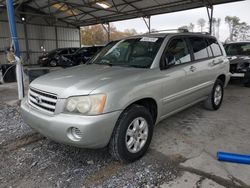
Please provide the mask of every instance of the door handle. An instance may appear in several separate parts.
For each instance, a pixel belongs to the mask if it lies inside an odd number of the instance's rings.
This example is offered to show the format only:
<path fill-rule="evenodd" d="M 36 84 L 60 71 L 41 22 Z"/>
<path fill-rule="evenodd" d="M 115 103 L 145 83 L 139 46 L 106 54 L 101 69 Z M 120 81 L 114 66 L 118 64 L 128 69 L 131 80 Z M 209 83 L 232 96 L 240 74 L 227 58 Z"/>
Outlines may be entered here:
<path fill-rule="evenodd" d="M 213 60 L 212 63 L 212 65 L 216 65 L 220 64 L 224 62 L 223 60 Z"/>
<path fill-rule="evenodd" d="M 193 66 L 191 66 L 189 70 L 192 72 L 194 72 L 197 68 Z"/>

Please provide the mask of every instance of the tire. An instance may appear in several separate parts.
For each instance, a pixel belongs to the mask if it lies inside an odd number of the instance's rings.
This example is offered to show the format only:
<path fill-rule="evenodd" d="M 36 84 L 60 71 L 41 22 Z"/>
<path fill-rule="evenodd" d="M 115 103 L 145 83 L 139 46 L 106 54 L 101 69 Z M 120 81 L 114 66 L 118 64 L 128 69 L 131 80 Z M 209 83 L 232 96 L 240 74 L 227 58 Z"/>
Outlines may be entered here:
<path fill-rule="evenodd" d="M 250 67 L 245 74 L 243 81 L 245 87 L 250 87 Z"/>
<path fill-rule="evenodd" d="M 57 64 L 56 60 L 51 60 L 49 63 L 50 66 L 52 67 L 56 67 L 57 65 Z"/>
<path fill-rule="evenodd" d="M 210 94 L 207 99 L 206 99 L 204 103 L 204 107 L 209 110 L 218 110 L 220 107 L 222 103 L 224 94 L 224 86 L 223 82 L 219 79 L 217 79 L 214 84 L 213 88 Z M 220 93 L 218 89 L 218 88 L 220 88 Z M 220 98 L 219 96 L 220 94 Z M 217 100 L 216 98 L 217 96 Z"/>
<path fill-rule="evenodd" d="M 152 138 L 154 125 L 152 116 L 148 110 L 148 109 L 142 106 L 138 105 L 132 105 L 126 109 L 120 116 L 113 131 L 110 141 L 109 146 L 109 151 L 112 157 L 116 160 L 123 162 L 132 162 L 141 158 L 146 152 L 150 144 Z M 135 131 L 134 129 L 136 129 L 134 125 L 137 125 L 137 120 L 139 124 L 138 128 L 143 127 L 148 127 L 143 130 L 139 130 Z M 145 126 L 142 126 L 143 122 Z M 129 142 L 131 144 L 131 148 L 130 146 Z M 145 136 L 147 133 L 147 137 Z M 136 143 L 140 143 L 139 145 Z M 134 146 L 138 145 L 138 147 Z"/>

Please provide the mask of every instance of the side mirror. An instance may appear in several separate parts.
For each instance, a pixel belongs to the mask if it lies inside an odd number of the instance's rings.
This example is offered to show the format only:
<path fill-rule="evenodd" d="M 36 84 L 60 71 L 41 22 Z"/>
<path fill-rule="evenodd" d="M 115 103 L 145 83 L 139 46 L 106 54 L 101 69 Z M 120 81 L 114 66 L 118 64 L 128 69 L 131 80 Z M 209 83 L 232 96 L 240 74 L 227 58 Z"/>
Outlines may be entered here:
<path fill-rule="evenodd" d="M 174 65 L 176 60 L 174 55 L 172 54 L 166 54 L 166 55 L 163 61 L 163 65 L 162 68 L 165 69 L 166 69 Z"/>

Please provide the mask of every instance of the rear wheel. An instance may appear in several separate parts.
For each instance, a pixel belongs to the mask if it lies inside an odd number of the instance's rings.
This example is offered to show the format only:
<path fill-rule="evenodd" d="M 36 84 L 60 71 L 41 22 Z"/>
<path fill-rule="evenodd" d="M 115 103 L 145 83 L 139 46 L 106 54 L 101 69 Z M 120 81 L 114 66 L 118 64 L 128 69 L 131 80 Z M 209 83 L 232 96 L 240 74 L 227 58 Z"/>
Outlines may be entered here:
<path fill-rule="evenodd" d="M 132 162 L 140 158 L 144 155 L 148 148 L 150 144 L 152 138 L 153 130 L 153 120 L 152 116 L 148 110 L 148 109 L 142 106 L 138 105 L 132 105 L 122 113 L 116 124 L 116 126 L 113 132 L 109 145 L 109 152 L 116 160 L 128 162 Z"/>
<path fill-rule="evenodd" d="M 223 100 L 224 92 L 224 86 L 223 82 L 219 79 L 217 79 L 214 84 L 213 88 L 210 94 L 204 103 L 205 108 L 211 110 L 218 110 L 220 107 Z"/>

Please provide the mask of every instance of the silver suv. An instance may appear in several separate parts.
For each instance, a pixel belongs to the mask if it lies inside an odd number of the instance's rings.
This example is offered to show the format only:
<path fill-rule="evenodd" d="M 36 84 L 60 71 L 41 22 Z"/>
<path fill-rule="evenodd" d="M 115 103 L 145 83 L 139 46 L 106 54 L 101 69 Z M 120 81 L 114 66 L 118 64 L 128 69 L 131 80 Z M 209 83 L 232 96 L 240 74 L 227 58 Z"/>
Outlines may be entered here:
<path fill-rule="evenodd" d="M 33 81 L 30 85 L 28 96 L 22 101 L 21 110 L 24 121 L 40 133 L 58 142 L 85 148 L 99 148 L 108 146 L 111 154 L 115 159 L 130 162 L 136 160 L 145 154 L 150 144 L 153 133 L 154 126 L 160 121 L 171 115 L 180 111 L 200 101 L 204 101 L 205 107 L 211 110 L 217 110 L 221 105 L 223 98 L 223 91 L 229 80 L 229 63 L 222 45 L 213 37 L 206 35 L 191 33 L 174 33 L 170 34 L 154 34 L 137 36 L 110 43 L 104 48 L 91 60 L 87 64 L 47 74 Z"/>

